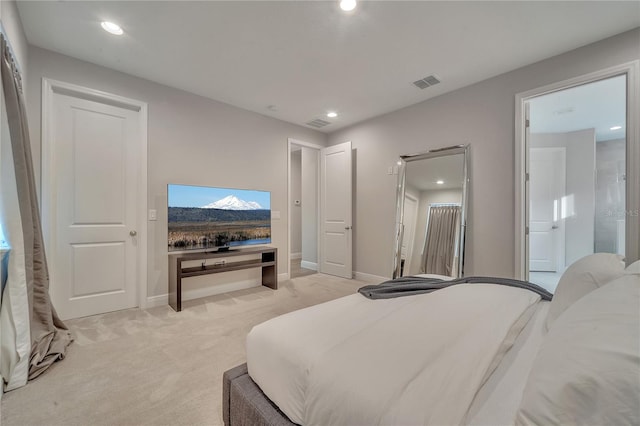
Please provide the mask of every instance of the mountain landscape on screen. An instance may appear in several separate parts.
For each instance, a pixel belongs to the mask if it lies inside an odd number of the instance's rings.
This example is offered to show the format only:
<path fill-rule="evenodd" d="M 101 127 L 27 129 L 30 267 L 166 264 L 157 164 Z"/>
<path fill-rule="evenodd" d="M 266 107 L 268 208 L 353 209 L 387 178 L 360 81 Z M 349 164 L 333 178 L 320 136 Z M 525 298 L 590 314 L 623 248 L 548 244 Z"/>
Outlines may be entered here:
<path fill-rule="evenodd" d="M 270 194 L 264 191 L 235 190 L 177 185 L 168 185 L 168 251 L 215 248 L 256 244 L 269 244 L 271 240 L 271 227 Z"/>
<path fill-rule="evenodd" d="M 254 201 L 245 201 L 238 198 L 234 195 L 230 195 L 222 199 L 214 202 L 201 207 L 207 209 L 213 208 L 211 209 L 239 210 L 262 210 L 263 208 L 260 204 Z"/>

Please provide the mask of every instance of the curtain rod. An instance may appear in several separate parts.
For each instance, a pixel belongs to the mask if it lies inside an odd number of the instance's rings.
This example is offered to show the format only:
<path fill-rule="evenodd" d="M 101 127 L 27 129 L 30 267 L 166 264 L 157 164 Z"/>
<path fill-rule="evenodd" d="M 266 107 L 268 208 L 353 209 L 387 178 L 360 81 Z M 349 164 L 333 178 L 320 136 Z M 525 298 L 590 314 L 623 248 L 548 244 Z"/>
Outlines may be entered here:
<path fill-rule="evenodd" d="M 16 71 L 22 76 L 22 72 L 21 67 L 17 60 L 17 57 L 11 43 L 9 38 L 2 23 L 2 21 L 0 21 L 0 33 L 2 37 L 7 45 L 8 49 L 10 55 Z"/>

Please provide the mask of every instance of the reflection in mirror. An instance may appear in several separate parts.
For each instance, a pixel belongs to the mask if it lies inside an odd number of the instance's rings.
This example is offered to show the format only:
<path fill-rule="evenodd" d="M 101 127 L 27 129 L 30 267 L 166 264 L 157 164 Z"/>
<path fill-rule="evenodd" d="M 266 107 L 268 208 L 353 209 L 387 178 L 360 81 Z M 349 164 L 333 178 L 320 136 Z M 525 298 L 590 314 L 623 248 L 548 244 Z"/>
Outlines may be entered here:
<path fill-rule="evenodd" d="M 397 202 L 396 246 L 394 252 L 394 278 L 404 276 L 423 274 L 434 274 L 455 277 L 463 277 L 464 253 L 464 233 L 466 226 L 466 218 L 468 145 L 446 148 L 415 155 L 401 156 L 398 179 Z"/>

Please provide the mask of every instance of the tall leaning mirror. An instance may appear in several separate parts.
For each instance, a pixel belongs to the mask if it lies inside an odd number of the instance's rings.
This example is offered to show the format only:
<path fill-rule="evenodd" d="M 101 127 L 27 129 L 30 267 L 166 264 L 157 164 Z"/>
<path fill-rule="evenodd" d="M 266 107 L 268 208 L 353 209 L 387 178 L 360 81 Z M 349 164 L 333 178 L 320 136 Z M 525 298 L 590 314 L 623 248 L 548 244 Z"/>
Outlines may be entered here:
<path fill-rule="evenodd" d="M 397 195 L 396 236 L 393 263 L 393 278 L 422 274 L 433 274 L 454 277 L 462 277 L 464 270 L 464 251 L 467 209 L 468 209 L 468 183 L 469 145 L 459 145 L 411 155 L 404 155 L 399 158 Z"/>

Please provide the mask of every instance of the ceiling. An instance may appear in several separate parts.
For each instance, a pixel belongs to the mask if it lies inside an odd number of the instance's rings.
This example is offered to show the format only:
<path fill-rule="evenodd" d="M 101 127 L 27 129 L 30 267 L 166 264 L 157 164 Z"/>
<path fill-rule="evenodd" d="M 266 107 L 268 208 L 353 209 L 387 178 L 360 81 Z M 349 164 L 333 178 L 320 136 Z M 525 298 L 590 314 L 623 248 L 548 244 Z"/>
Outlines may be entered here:
<path fill-rule="evenodd" d="M 407 162 L 406 167 L 406 184 L 420 191 L 462 188 L 464 178 L 463 177 L 464 154 L 451 155 Z M 442 184 L 437 184 L 438 179 L 444 182 Z"/>
<path fill-rule="evenodd" d="M 562 133 L 592 128 L 596 130 L 596 141 L 603 141 L 624 138 L 626 125 L 626 80 L 625 75 L 611 78 L 545 95 L 531 100 L 530 105 L 531 133 Z M 612 131 L 612 127 L 621 127 Z"/>
<path fill-rule="evenodd" d="M 441 2 L 361 1 L 353 12 L 343 12 L 335 1 L 157 1 L 18 1 L 18 7 L 29 44 L 44 48 L 296 124 L 302 125 L 318 117 L 331 123 L 320 131 L 330 132 L 367 119 L 408 106 L 488 78 L 640 26 L 640 2 L 582 1 Z M 104 32 L 99 25 L 102 20 L 114 21 L 123 27 L 125 35 L 117 37 Z M 420 90 L 411 83 L 434 73 L 441 81 L 439 85 Z M 338 118 L 326 118 L 329 110 L 338 112 Z"/>

